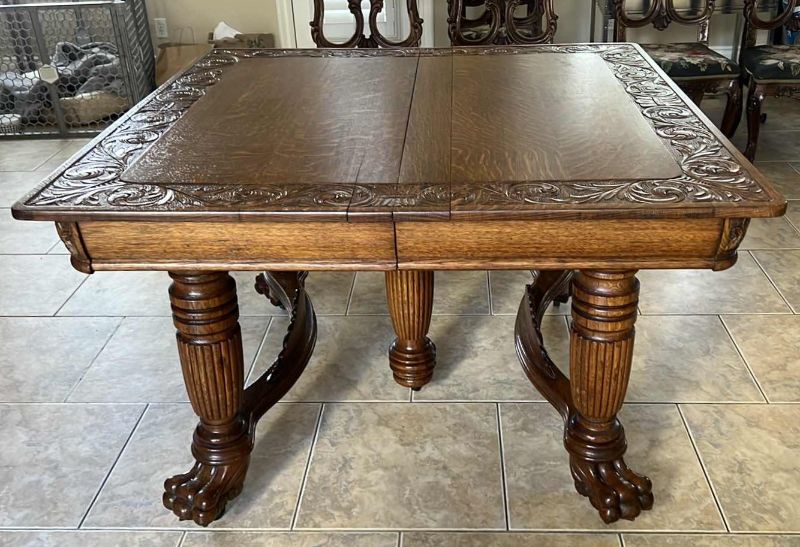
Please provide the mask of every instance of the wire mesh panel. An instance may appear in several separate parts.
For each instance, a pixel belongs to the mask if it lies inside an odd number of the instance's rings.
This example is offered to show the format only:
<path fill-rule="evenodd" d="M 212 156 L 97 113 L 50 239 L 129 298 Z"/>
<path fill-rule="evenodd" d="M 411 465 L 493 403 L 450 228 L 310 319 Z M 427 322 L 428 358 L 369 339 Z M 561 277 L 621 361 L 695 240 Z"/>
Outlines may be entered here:
<path fill-rule="evenodd" d="M 123 0 L 21 3 L 0 0 L 0 135 L 33 135 L 50 134 L 73 135 L 97 133 L 147 95 L 154 85 L 154 58 L 143 0 Z"/>

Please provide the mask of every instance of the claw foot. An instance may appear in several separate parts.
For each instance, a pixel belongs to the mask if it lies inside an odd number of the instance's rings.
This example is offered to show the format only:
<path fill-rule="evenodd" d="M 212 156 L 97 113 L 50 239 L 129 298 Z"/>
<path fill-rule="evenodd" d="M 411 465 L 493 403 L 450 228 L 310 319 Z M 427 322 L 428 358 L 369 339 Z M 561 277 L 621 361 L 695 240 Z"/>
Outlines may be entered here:
<path fill-rule="evenodd" d="M 569 461 L 576 489 L 581 494 L 589 498 L 592 504 L 599 512 L 600 516 L 605 523 L 609 524 L 620 519 L 633 520 L 644 510 L 651 509 L 654 501 L 651 481 L 629 469 L 622 458 L 606 462 L 591 462 L 572 456 Z"/>
<path fill-rule="evenodd" d="M 227 502 L 241 493 L 249 461 L 249 457 L 226 465 L 211 465 L 197 462 L 188 473 L 177 475 L 165 481 L 164 485 L 163 504 L 182 520 L 191 520 L 202 526 L 207 526 L 215 520 L 221 517 L 225 510 Z"/>

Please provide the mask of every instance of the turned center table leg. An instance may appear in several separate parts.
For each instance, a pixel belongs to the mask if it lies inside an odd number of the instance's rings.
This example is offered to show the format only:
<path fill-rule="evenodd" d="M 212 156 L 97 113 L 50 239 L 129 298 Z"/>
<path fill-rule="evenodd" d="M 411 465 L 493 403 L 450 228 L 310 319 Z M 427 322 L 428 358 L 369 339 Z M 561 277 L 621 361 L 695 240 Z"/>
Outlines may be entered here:
<path fill-rule="evenodd" d="M 389 351 L 390 365 L 395 379 L 400 385 L 418 390 L 432 379 L 436 358 L 435 346 L 428 336 L 432 313 L 434 289 L 434 271 L 386 271 L 386 286 L 388 306 L 395 331 L 396 338 Z"/>

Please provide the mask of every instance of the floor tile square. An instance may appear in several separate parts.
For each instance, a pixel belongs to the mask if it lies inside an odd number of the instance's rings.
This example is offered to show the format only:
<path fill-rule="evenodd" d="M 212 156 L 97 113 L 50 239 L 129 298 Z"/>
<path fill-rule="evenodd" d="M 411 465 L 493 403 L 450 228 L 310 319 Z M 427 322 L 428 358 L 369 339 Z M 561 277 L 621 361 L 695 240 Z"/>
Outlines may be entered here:
<path fill-rule="evenodd" d="M 252 532 L 216 532 L 206 533 L 188 532 L 181 547 L 227 547 L 233 545 L 240 547 L 398 547 L 398 533 L 344 533 L 298 532 L 287 533 L 271 532 L 262 533 Z"/>
<path fill-rule="evenodd" d="M 623 534 L 625 547 L 682 547 L 686 546 L 699 547 L 800 547 L 800 536 L 754 535 L 721 535 L 677 534 L 651 535 Z"/>
<path fill-rule="evenodd" d="M 740 247 L 743 250 L 766 249 L 796 249 L 800 248 L 800 232 L 785 218 L 772 218 L 768 219 L 752 219 L 745 238 Z"/>
<path fill-rule="evenodd" d="M 325 405 L 321 423 L 297 517 L 297 528 L 386 529 L 451 528 L 468 529 L 505 529 L 496 407 L 492 404 L 428 404 L 386 403 L 372 405 L 338 404 Z"/>
<path fill-rule="evenodd" d="M 181 522 L 162 505 L 163 482 L 167 477 L 187 471 L 193 463 L 189 448 L 197 420 L 188 404 L 150 405 L 83 524 L 87 527 L 161 527 L 197 529 L 192 522 Z M 267 528 L 288 529 L 292 521 L 319 411 L 319 405 L 305 404 L 277 404 L 259 423 L 256 442 L 243 492 L 229 504 L 224 517 L 211 524 L 210 528 Z"/>
<path fill-rule="evenodd" d="M 312 272 L 307 279 L 305 285 L 308 293 L 311 297 L 317 315 L 346 315 L 356 274 L 352 272 Z"/>
<path fill-rule="evenodd" d="M 10 531 L 0 532 L 0 544 L 6 547 L 147 547 L 178 547 L 183 532 L 171 531 L 81 531 Z"/>
<path fill-rule="evenodd" d="M 28 222 L 18 221 L 13 218 L 9 209 L 0 209 L 0 254 L 46 254 L 59 240 L 54 224 L 45 222 Z"/>
<path fill-rule="evenodd" d="M 37 167 L 37 170 L 50 172 L 54 171 L 69 160 L 85 146 L 92 139 L 71 139 L 63 141 L 63 147 L 46 161 Z"/>
<path fill-rule="evenodd" d="M 12 255 L 0 255 L 0 316 L 49 316 L 55 314 L 64 303 L 86 278 L 86 274 L 74 270 L 69 260 L 62 256 Z"/>
<path fill-rule="evenodd" d="M 642 271 L 638 274 L 641 282 L 640 307 L 643 314 L 713 314 L 736 313 L 790 313 L 790 309 L 775 289 L 748 252 L 741 252 L 737 263 L 730 269 L 720 272 L 701 270 L 650 270 Z"/>
<path fill-rule="evenodd" d="M 115 333 L 83 376 L 69 397 L 69 402 L 183 402 L 188 400 L 181 370 L 172 318 L 151 318 L 133 317 L 124 319 Z M 244 354 L 244 374 L 249 372 L 268 325 L 270 318 L 241 318 L 240 322 Z"/>
<path fill-rule="evenodd" d="M 172 281 L 167 272 L 155 271 L 132 272 L 95 272 L 72 297 L 62 309 L 59 315 L 72 316 L 172 316 L 168 290 Z M 255 291 L 254 285 L 257 272 L 236 272 L 232 274 L 236 281 L 240 312 L 241 316 L 285 315 L 285 312 L 269 303 L 266 298 Z"/>
<path fill-rule="evenodd" d="M 25 171 L 11 172 L 7 172 L 0 171 L 0 207 L 8 208 L 12 207 L 15 203 L 40 184 L 48 174 L 48 172 L 40 171 L 29 172 Z"/>
<path fill-rule="evenodd" d="M 739 316 L 724 316 L 723 319 L 737 345 L 770 402 L 800 402 L 800 316 L 792 315 L 781 316 L 761 315 L 743 315 Z"/>
<path fill-rule="evenodd" d="M 800 158 L 800 141 L 797 137 L 800 132 L 796 131 L 797 126 L 793 127 L 792 130 L 772 130 L 768 119 L 767 124 L 763 126 L 759 136 L 756 158 L 757 162 L 798 161 Z M 741 151 L 745 147 L 747 140 L 747 132 L 744 126 L 732 141 L 738 145 Z M 771 116 L 774 119 L 778 116 Z"/>
<path fill-rule="evenodd" d="M 718 316 L 642 316 L 637 320 L 633 364 L 626 402 L 764 402 L 763 397 Z M 725 377 L 724 383 L 718 380 Z"/>
<path fill-rule="evenodd" d="M 355 276 L 355 272 L 310 272 L 305 282 L 306 291 L 312 301 L 316 315 L 346 315 Z M 243 315 L 260 315 L 287 316 L 286 312 L 280 308 L 273 305 L 263 296 L 253 292 L 254 279 L 259 272 L 237 272 L 232 275 L 237 279 L 237 284 L 240 302 L 240 310 Z"/>
<path fill-rule="evenodd" d="M 285 397 L 285 401 L 335 402 L 340 401 L 409 401 L 409 390 L 394 382 L 388 359 L 388 351 L 394 337 L 390 318 L 366 316 L 328 317 L 318 317 L 318 331 L 317 342 L 311 360 L 300 378 Z M 265 343 L 249 381 L 253 381 L 270 367 L 281 350 L 283 340 L 288 327 L 288 319 L 276 317 L 270 327 Z"/>
<path fill-rule="evenodd" d="M 496 547 L 620 547 L 619 538 L 613 534 L 543 534 L 510 532 L 500 533 L 485 532 L 481 533 L 462 532 L 458 533 L 436 532 L 411 532 L 403 534 L 403 547 L 483 547 L 487 546 Z"/>
<path fill-rule="evenodd" d="M 681 405 L 685 418 L 731 531 L 800 532 L 800 505 L 796 502 L 800 495 L 800 483 L 798 479 L 798 455 L 800 451 L 800 406 L 792 405 Z"/>
<path fill-rule="evenodd" d="M 5 140 L 0 143 L 0 171 L 31 171 L 35 170 L 64 148 L 66 141 L 58 139 L 34 139 L 28 140 L 20 139 L 18 140 Z"/>
<path fill-rule="evenodd" d="M 0 405 L 0 425 L 3 431 L 3 448 L 0 452 L 0 527 L 77 527 L 143 411 L 143 405 L 63 405 Z"/>
<path fill-rule="evenodd" d="M 724 530 L 724 526 L 677 408 L 673 405 L 627 405 L 619 416 L 627 433 L 628 447 L 626 461 L 632 469 L 648 476 L 653 482 L 655 505 L 651 511 L 645 512 L 632 522 L 622 521 L 606 526 L 588 500 L 575 491 L 563 442 L 563 423 L 559 415 L 550 405 L 541 403 L 515 403 L 500 405 L 511 530 L 529 529 L 612 530 L 636 529 L 643 530 Z"/>
<path fill-rule="evenodd" d="M 790 200 L 788 203 L 786 217 L 793 225 L 796 229 L 800 231 L 800 200 Z M 800 185 L 800 182 L 797 183 Z"/>
<path fill-rule="evenodd" d="M 787 162 L 769 162 L 757 161 L 756 165 L 780 193 L 787 199 L 800 199 L 800 171 L 794 165 L 800 167 L 800 163 L 796 164 L 792 164 Z"/>
<path fill-rule="evenodd" d="M 494 315 L 512 315 L 516 316 L 527 285 L 534 281 L 529 270 L 498 270 L 489 272 L 492 313 Z M 545 315 L 569 315 L 571 307 L 569 303 L 550 306 Z"/>
<path fill-rule="evenodd" d="M 435 276 L 434 303 L 433 314 L 477 315 L 489 315 L 489 305 L 487 271 L 436 271 Z M 355 315 L 388 315 L 388 308 L 386 303 L 385 274 L 381 272 L 359 272 L 356 277 L 352 298 L 348 313 Z"/>
<path fill-rule="evenodd" d="M 800 126 L 800 102 L 783 98 L 777 98 L 771 97 L 766 99 L 762 105 L 762 112 L 767 114 L 767 120 L 762 126 L 762 130 L 767 132 L 775 130 L 792 130 L 797 131 Z M 741 128 L 746 134 L 746 126 L 742 124 Z"/>
<path fill-rule="evenodd" d="M 795 313 L 800 313 L 800 250 L 787 250 L 783 251 L 754 251 L 754 256 L 769 277 L 792 308 Z"/>
<path fill-rule="evenodd" d="M 63 402 L 72 388 L 76 384 L 106 343 L 119 324 L 119 318 L 0 318 L 0 337 L 3 347 L 0 357 L 0 402 Z"/>
<path fill-rule="evenodd" d="M 509 316 L 484 317 L 452 316 L 435 316 L 432 322 L 431 337 L 437 345 L 437 365 L 432 382 L 413 395 L 414 401 L 447 400 L 498 401 L 542 401 L 543 399 L 529 381 L 522 369 L 516 353 L 514 335 L 515 317 Z M 562 316 L 547 316 L 544 321 L 543 332 L 551 357 L 557 362 L 569 362 L 569 338 L 566 322 Z"/>
<path fill-rule="evenodd" d="M 170 278 L 166 272 L 150 271 L 146 272 L 97 272 L 91 275 L 81 287 L 60 310 L 59 315 L 64 316 L 171 316 L 171 311 L 168 293 Z M 67 262 L 63 257 L 53 256 L 52 258 Z"/>

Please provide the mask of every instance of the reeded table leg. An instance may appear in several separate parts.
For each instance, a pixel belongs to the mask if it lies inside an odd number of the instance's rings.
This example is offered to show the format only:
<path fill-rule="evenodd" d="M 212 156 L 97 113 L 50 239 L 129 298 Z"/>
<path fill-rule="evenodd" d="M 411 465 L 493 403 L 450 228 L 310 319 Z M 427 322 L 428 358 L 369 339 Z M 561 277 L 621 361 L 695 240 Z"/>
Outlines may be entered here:
<path fill-rule="evenodd" d="M 529 286 L 518 315 L 516 330 L 517 351 L 526 373 L 537 388 L 560 412 L 565 422 L 565 446 L 570 455 L 570 467 L 578 492 L 588 497 L 605 522 L 610 523 L 622 518 L 631 520 L 653 505 L 650 480 L 628 469 L 622 457 L 627 449 L 624 430 L 617 417 L 624 399 L 631 367 L 639 286 L 633 271 L 623 272 L 580 271 L 573 275 L 569 272 L 540 272 L 533 284 Z M 571 328 L 570 379 L 566 378 L 552 362 L 544 349 L 540 326 L 543 314 L 549 304 L 571 282 L 573 299 Z"/>
<path fill-rule="evenodd" d="M 434 287 L 434 273 L 430 271 L 387 271 L 386 276 L 386 285 L 388 305 L 397 338 L 389 350 L 390 364 L 396 381 L 401 385 L 418 390 L 432 379 L 436 355 L 435 345 L 427 336 L 432 314 Z"/>
<path fill-rule="evenodd" d="M 223 515 L 227 502 L 241 492 L 249 463 L 256 425 L 261 416 L 283 396 L 299 377 L 310 357 L 316 336 L 316 323 L 312 306 L 305 294 L 301 277 L 296 274 L 277 274 L 270 285 L 283 305 L 292 314 L 292 321 L 280 355 L 269 370 L 245 391 L 241 333 L 239 324 L 235 281 L 225 272 L 170 273 L 173 280 L 170 291 L 174 323 L 177 329 L 177 340 L 184 380 L 193 409 L 200 419 L 193 438 L 192 453 L 197 461 L 188 473 L 175 476 L 165 481 L 164 505 L 182 520 L 191 519 L 204 527 Z"/>

